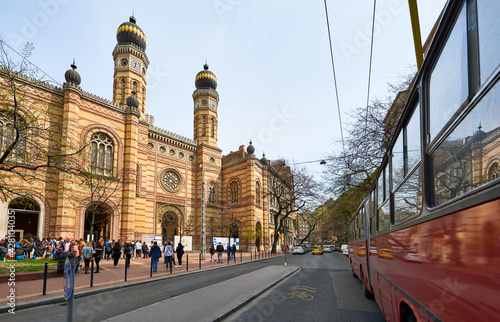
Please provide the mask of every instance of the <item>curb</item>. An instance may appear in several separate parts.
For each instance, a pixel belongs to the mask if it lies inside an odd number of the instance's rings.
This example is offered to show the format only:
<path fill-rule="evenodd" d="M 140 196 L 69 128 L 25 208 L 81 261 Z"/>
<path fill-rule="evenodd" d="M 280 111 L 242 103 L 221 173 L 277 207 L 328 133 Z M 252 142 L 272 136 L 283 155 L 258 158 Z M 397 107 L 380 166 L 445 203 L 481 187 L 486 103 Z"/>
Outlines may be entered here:
<path fill-rule="evenodd" d="M 115 290 L 134 286 L 166 279 L 175 278 L 187 275 L 195 274 L 207 271 L 228 267 L 232 265 L 242 265 L 255 262 L 273 259 L 280 257 L 279 255 L 274 257 L 271 257 L 260 259 L 221 266 L 208 268 L 200 270 L 169 275 L 161 277 L 147 279 L 142 281 L 132 282 L 129 284 L 123 284 L 100 288 L 93 290 L 89 290 L 73 294 L 75 299 L 81 298 L 92 295 Z M 15 305 L 15 311 L 46 305 L 66 303 L 62 294 L 51 298 L 34 300 L 34 301 L 20 303 Z M 7 313 L 12 308 L 8 305 L 0 306 L 0 314 Z"/>

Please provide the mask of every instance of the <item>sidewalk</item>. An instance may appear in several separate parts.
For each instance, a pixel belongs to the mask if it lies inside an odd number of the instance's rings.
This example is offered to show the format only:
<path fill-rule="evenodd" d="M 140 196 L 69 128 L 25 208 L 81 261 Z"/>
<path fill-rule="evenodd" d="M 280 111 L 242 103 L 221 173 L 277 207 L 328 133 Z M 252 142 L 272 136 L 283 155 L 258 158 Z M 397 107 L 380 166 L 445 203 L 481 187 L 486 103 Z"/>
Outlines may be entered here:
<path fill-rule="evenodd" d="M 297 271 L 300 267 L 269 266 L 235 278 L 209 286 L 159 302 L 153 304 L 139 309 L 122 314 L 106 320 L 107 321 L 153 321 L 158 319 L 158 317 L 167 316 L 172 321 L 218 321 L 228 316 L 249 302 L 253 299 L 285 278 Z M 228 283 L 234 292 L 228 291 Z M 206 313 L 210 311 L 210 315 Z"/>
<path fill-rule="evenodd" d="M 84 269 L 75 275 L 75 298 L 98 293 L 107 290 L 124 287 L 128 287 L 139 283 L 152 282 L 157 279 L 167 278 L 172 275 L 177 275 L 189 272 L 191 273 L 200 271 L 199 253 L 188 253 L 183 258 L 183 263 L 182 267 L 174 267 L 172 274 L 168 273 L 161 257 L 160 259 L 157 272 L 150 278 L 150 259 L 131 259 L 131 266 L 127 271 L 127 282 L 124 281 L 125 271 L 125 259 L 120 259 L 117 269 L 113 267 L 113 260 L 101 260 L 100 265 L 100 273 L 93 275 L 93 288 L 90 287 L 91 274 L 84 274 Z M 42 295 L 43 289 L 43 279 L 27 281 L 15 282 L 15 285 L 9 285 L 5 283 L 0 284 L 0 313 L 5 313 L 10 307 L 6 305 L 12 301 L 10 295 L 14 294 L 16 310 L 24 308 L 64 302 L 63 292 L 63 277 L 47 278 L 46 295 Z M 201 261 L 201 270 L 220 267 L 228 265 L 226 253 L 224 256 L 224 263 L 210 262 L 210 254 L 207 254 L 206 259 Z M 248 262 L 249 262 L 251 257 L 250 253 L 236 253 L 236 264 Z M 252 254 L 252 260 L 255 260 L 255 254 Z M 189 258 L 189 262 L 186 266 L 186 258 Z M 235 261 L 230 261 L 230 265 L 234 265 Z M 261 254 L 260 259 L 265 259 Z"/>

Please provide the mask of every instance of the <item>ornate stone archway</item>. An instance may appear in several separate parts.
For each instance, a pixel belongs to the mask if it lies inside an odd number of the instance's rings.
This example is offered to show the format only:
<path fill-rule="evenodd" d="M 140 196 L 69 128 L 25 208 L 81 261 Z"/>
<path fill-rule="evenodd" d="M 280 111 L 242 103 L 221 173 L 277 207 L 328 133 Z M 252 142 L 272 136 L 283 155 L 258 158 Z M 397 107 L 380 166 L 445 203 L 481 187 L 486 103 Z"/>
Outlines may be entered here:
<path fill-rule="evenodd" d="M 161 228 L 161 233 L 165 242 L 168 238 L 173 241 L 176 235 L 180 235 L 184 227 L 184 214 L 181 208 L 177 206 L 173 205 L 159 205 L 159 220 Z"/>

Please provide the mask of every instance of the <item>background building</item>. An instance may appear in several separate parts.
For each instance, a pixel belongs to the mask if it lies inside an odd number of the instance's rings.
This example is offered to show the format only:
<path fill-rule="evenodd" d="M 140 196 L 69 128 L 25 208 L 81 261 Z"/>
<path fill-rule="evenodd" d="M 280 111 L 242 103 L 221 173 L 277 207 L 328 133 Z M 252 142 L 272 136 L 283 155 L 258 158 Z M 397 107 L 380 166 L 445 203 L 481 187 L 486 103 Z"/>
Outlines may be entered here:
<path fill-rule="evenodd" d="M 4 153 L 13 138 L 13 118 L 10 107 L 15 99 L 20 101 L 18 115 L 29 124 L 28 115 L 34 115 L 37 123 L 61 125 L 51 138 L 40 140 L 39 145 L 66 155 L 74 153 L 84 172 L 72 172 L 41 169 L 26 182 L 13 175 L 7 175 L 8 192 L 0 201 L 0 231 L 7 232 L 7 217 L 9 212 L 15 213 L 16 221 L 15 230 L 19 236 L 86 238 L 92 234 L 94 238 L 138 240 L 145 234 L 163 235 L 163 238 L 172 238 L 176 235 L 193 236 L 193 247 L 199 249 L 202 224 L 202 196 L 205 197 L 205 229 L 207 237 L 240 237 L 240 245 L 249 249 L 268 249 L 270 238 L 267 192 L 269 177 L 274 175 L 264 156 L 260 161 L 254 154 L 255 149 L 251 144 L 225 156 L 217 146 L 219 97 L 216 77 L 206 63 L 195 77 L 195 90 L 193 94 L 193 139 L 183 136 L 154 125 L 154 118 L 146 113 L 146 78 L 149 62 L 146 52 L 146 37 L 133 18 L 129 21 L 120 25 L 117 31 L 117 43 L 112 53 L 114 65 L 112 101 L 107 100 L 86 92 L 80 87 L 81 79 L 74 62 L 66 73 L 63 87 L 59 88 L 19 74 L 13 77 L 14 93 L 6 77 L 0 80 L 2 111 L 0 118 L 0 152 Z M 21 142 L 9 162 L 23 164 L 33 162 L 32 147 Z M 27 129 L 25 133 L 30 139 L 35 134 Z M 55 146 L 52 139 L 56 137 L 59 145 Z"/>

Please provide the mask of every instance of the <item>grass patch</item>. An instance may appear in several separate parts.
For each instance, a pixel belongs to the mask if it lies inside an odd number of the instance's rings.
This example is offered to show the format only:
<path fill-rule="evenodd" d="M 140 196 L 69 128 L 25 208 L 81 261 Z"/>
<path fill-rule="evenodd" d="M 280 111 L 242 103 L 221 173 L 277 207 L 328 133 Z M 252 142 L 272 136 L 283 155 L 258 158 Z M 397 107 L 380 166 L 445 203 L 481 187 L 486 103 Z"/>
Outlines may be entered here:
<path fill-rule="evenodd" d="M 48 269 L 49 271 L 57 269 L 57 260 L 45 260 L 41 259 L 39 260 L 25 259 L 27 260 L 22 260 L 7 262 L 0 262 L 0 274 L 8 274 L 11 272 L 8 268 L 11 264 L 15 264 L 16 269 L 16 273 L 27 272 L 36 272 L 44 270 L 45 262 L 48 261 Z"/>

